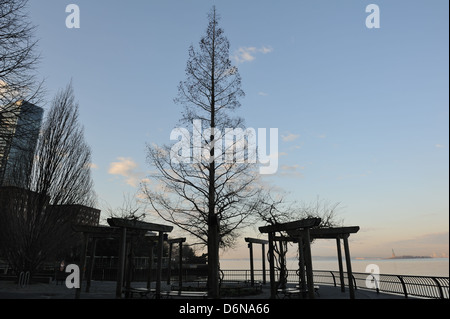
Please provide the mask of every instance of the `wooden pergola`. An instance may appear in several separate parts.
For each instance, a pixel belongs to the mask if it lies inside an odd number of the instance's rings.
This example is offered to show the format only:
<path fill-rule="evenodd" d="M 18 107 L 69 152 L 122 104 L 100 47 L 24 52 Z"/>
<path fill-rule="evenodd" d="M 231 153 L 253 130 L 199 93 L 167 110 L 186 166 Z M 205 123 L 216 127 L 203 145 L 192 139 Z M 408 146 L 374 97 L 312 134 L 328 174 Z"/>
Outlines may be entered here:
<path fill-rule="evenodd" d="M 335 227 L 312 229 L 309 230 L 309 237 L 310 241 L 317 239 L 336 239 L 339 270 L 340 275 L 341 291 L 345 293 L 344 273 L 343 269 L 342 260 L 341 244 L 340 240 L 343 239 L 348 281 L 350 299 L 355 299 L 351 262 L 350 252 L 348 240 L 350 234 L 359 232 L 359 226 L 350 226 L 348 227 Z M 304 240 L 306 238 L 303 230 L 292 230 L 287 232 L 290 236 Z"/>
<path fill-rule="evenodd" d="M 253 288 L 254 284 L 254 272 L 253 251 L 253 244 L 261 244 L 262 250 L 262 272 L 263 284 L 266 284 L 266 273 L 265 258 L 266 260 L 265 251 L 265 245 L 268 244 L 268 241 L 260 239 L 247 237 L 245 240 L 248 244 L 248 246 L 250 254 L 250 267 L 251 285 Z"/>
<path fill-rule="evenodd" d="M 89 239 L 93 239 L 89 272 L 87 275 L 87 284 L 86 291 L 89 291 L 93 268 L 94 268 L 94 259 L 97 239 L 114 238 L 119 238 L 119 258 L 116 289 L 116 298 L 122 298 L 123 286 L 125 271 L 125 267 L 127 248 L 127 244 L 129 244 L 134 236 L 144 236 L 150 232 L 158 232 L 157 239 L 158 246 L 157 253 L 157 267 L 156 290 L 156 297 L 159 298 L 161 290 L 162 264 L 163 243 L 165 234 L 172 231 L 174 227 L 164 225 L 145 222 L 118 218 L 110 218 L 106 220 L 110 226 L 96 226 L 74 225 L 73 230 L 83 234 L 83 249 L 81 257 L 81 262 L 80 287 L 76 289 L 76 299 L 80 298 L 81 291 L 81 287 L 84 277 L 84 270 L 86 266 L 86 258 Z M 126 286 L 129 288 L 131 276 L 130 267 L 129 267 Z M 131 250 L 133 245 L 129 245 Z M 151 265 L 151 259 L 149 264 Z"/>
<path fill-rule="evenodd" d="M 167 241 L 169 244 L 169 258 L 168 267 L 167 282 L 168 286 L 171 282 L 171 272 L 172 252 L 173 244 L 178 244 L 179 246 L 179 271 L 178 275 L 179 279 L 179 289 L 181 292 L 182 284 L 182 268 L 183 264 L 182 259 L 182 250 L 183 244 L 186 240 L 186 238 L 177 238 L 175 239 L 168 239 Z"/>
<path fill-rule="evenodd" d="M 275 232 L 279 232 L 302 229 L 309 239 L 309 229 L 319 225 L 322 219 L 318 218 L 309 218 L 296 221 L 265 226 L 259 227 L 259 231 L 262 233 L 268 233 L 269 249 L 270 282 L 271 292 L 271 298 L 276 298 L 277 290 L 275 279 L 274 248 Z M 312 263 L 310 247 L 310 242 L 308 239 L 305 243 L 305 247 L 304 251 L 305 255 L 305 260 L 307 271 L 309 294 L 310 298 L 314 298 L 314 289 L 312 269 Z M 299 237 L 300 242 L 303 242 L 302 237 Z"/>
<path fill-rule="evenodd" d="M 337 243 L 339 268 L 340 272 L 341 286 L 341 290 L 345 291 L 340 239 L 344 239 L 344 245 L 349 285 L 350 298 L 354 299 L 354 289 L 352 279 L 352 274 L 350 254 L 348 239 L 351 233 L 355 233 L 359 231 L 359 226 L 330 228 L 316 228 L 321 222 L 321 218 L 308 218 L 292 222 L 265 226 L 259 228 L 261 233 L 268 233 L 269 241 L 269 254 L 270 274 L 271 298 L 276 298 L 276 292 L 274 261 L 274 241 L 290 241 L 298 243 L 299 253 L 299 286 L 302 291 L 307 291 L 308 297 L 314 300 L 314 286 L 311 247 L 311 241 L 315 239 L 336 239 Z M 275 232 L 286 232 L 289 236 L 275 236 Z M 304 272 L 306 265 L 306 274 Z M 307 286 L 304 284 L 306 280 Z"/>

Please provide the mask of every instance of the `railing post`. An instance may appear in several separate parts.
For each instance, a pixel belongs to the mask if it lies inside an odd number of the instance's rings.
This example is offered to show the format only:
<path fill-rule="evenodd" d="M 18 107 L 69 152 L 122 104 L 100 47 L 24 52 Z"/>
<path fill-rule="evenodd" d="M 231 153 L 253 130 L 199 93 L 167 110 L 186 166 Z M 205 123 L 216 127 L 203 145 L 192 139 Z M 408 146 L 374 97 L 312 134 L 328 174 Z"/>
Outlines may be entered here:
<path fill-rule="evenodd" d="M 380 291 L 379 287 L 379 284 L 376 278 L 372 273 L 371 275 L 374 281 L 375 285 L 375 288 L 378 295 Z"/>
<path fill-rule="evenodd" d="M 402 277 L 402 276 L 397 275 L 397 276 L 399 279 L 402 285 L 404 294 L 406 299 L 407 297 L 408 299 L 408 295 L 406 286 Z"/>
<path fill-rule="evenodd" d="M 441 300 L 442 299 L 444 299 L 444 295 L 443 292 L 442 287 L 439 282 L 435 277 L 431 277 L 431 278 L 436 284 L 438 288 Z"/>
<path fill-rule="evenodd" d="M 337 285 L 335 277 L 333 272 L 331 270 L 330 272 L 331 274 L 333 279 L 334 287 L 338 286 Z"/>

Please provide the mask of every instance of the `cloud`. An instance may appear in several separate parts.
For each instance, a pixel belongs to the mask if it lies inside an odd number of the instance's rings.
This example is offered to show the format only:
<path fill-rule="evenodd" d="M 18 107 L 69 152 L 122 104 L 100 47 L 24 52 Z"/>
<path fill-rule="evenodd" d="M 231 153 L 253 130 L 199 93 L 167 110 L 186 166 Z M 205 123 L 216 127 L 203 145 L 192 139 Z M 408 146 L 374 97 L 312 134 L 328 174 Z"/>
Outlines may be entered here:
<path fill-rule="evenodd" d="M 258 91 L 258 95 L 263 96 L 268 96 L 268 93 L 262 92 L 263 91 L 259 92 Z"/>
<path fill-rule="evenodd" d="M 303 166 L 299 166 L 298 164 L 294 165 L 282 165 L 281 168 L 281 174 L 282 176 L 297 177 L 302 178 L 303 176 L 303 174 L 302 173 L 298 171 L 298 169 L 303 170 L 304 168 Z"/>
<path fill-rule="evenodd" d="M 267 54 L 273 51 L 274 50 L 270 47 L 266 47 L 264 46 L 260 48 L 252 47 L 241 47 L 237 50 L 235 51 L 233 56 L 231 57 L 238 63 L 250 62 L 254 60 L 256 54 Z"/>
<path fill-rule="evenodd" d="M 281 138 L 282 136 L 282 141 L 287 142 L 291 142 L 299 138 L 300 136 L 301 135 L 292 134 L 294 133 L 290 133 L 287 135 L 282 135 Z"/>
<path fill-rule="evenodd" d="M 93 163 L 89 163 L 88 166 L 90 169 L 98 169 L 99 168 L 97 164 Z"/>
<path fill-rule="evenodd" d="M 439 144 L 435 144 L 435 147 L 438 148 L 443 148 L 446 146 Z"/>
<path fill-rule="evenodd" d="M 134 162 L 132 158 L 119 157 L 117 162 L 111 162 L 108 172 L 111 175 L 116 175 L 120 176 L 125 177 L 125 182 L 129 185 L 133 187 L 137 187 L 140 181 L 143 179 L 144 173 L 138 170 L 138 163 Z"/>

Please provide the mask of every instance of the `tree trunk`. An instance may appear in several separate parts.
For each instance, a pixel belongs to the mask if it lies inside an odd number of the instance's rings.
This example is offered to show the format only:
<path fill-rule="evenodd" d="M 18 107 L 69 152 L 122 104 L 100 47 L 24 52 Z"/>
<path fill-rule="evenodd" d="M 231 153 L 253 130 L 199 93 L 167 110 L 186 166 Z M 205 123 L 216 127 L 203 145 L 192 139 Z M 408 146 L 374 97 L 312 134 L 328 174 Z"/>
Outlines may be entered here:
<path fill-rule="evenodd" d="M 211 132 L 210 141 L 211 145 L 210 154 L 209 179 L 209 196 L 208 229 L 208 273 L 209 283 L 208 287 L 209 289 L 208 293 L 209 297 L 216 299 L 220 297 L 219 286 L 219 221 L 215 212 L 215 172 L 216 168 L 214 159 L 215 153 L 214 141 L 215 137 L 215 26 L 213 32 L 212 52 L 211 77 Z M 216 19 L 214 10 L 214 12 L 214 22 Z"/>
<path fill-rule="evenodd" d="M 208 243 L 208 293 L 209 297 L 216 299 L 220 297 L 219 288 L 219 227 L 217 218 L 215 214 L 209 218 Z"/>

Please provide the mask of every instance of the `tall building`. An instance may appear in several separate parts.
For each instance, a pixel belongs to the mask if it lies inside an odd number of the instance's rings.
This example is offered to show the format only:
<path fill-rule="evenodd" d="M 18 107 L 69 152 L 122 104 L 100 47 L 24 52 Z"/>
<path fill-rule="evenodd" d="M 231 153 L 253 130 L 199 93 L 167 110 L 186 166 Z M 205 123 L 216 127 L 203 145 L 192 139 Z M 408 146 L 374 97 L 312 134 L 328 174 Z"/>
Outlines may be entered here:
<path fill-rule="evenodd" d="M 21 100 L 12 105 L 6 106 L 0 106 L 0 186 L 10 186 L 25 187 L 29 176 L 31 172 L 31 166 L 38 138 L 44 112 L 43 109 L 29 102 Z"/>

